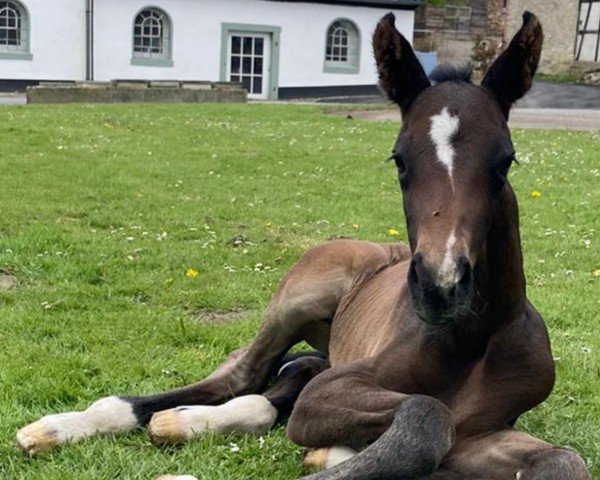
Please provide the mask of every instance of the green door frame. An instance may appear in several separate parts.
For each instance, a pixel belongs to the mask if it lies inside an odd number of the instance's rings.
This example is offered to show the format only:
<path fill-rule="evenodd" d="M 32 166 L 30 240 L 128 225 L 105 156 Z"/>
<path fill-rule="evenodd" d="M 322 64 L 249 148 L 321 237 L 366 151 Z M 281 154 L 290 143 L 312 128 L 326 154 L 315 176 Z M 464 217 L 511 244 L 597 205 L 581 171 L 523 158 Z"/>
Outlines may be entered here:
<path fill-rule="evenodd" d="M 271 34 L 271 44 L 269 64 L 270 72 L 269 76 L 268 97 L 269 100 L 278 99 L 279 54 L 281 27 L 263 25 L 230 23 L 222 23 L 221 52 L 220 77 L 220 81 L 228 81 L 227 76 L 228 49 L 229 37 L 230 33 L 235 32 L 247 32 Z"/>

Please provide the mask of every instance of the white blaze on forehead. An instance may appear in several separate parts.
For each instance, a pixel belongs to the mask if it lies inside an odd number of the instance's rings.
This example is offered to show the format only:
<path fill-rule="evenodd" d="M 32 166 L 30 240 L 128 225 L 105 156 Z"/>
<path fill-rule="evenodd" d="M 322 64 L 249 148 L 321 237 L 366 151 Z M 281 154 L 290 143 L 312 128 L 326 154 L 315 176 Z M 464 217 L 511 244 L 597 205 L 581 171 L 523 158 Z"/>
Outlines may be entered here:
<path fill-rule="evenodd" d="M 447 170 L 453 187 L 453 165 L 455 154 L 454 148 L 452 144 L 452 137 L 458 132 L 459 126 L 459 118 L 450 114 L 446 106 L 440 113 L 431 117 L 430 137 L 435 147 L 438 160 Z"/>
<path fill-rule="evenodd" d="M 440 287 L 450 287 L 456 283 L 457 278 L 457 266 L 454 260 L 453 250 L 457 239 L 453 230 L 446 242 L 446 248 L 438 276 Z"/>

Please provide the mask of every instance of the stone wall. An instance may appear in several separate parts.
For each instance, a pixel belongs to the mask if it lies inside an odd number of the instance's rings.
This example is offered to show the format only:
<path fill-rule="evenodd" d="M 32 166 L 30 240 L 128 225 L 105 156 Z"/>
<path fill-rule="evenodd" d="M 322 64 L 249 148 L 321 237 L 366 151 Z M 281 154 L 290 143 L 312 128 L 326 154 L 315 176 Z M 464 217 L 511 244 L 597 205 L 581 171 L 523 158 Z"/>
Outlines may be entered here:
<path fill-rule="evenodd" d="M 242 88 L 241 84 L 221 82 L 190 82 L 168 81 L 128 81 L 96 82 L 47 83 L 41 82 L 39 86 L 27 87 L 27 103 L 209 103 L 238 103 L 247 101 L 247 92 Z"/>
<path fill-rule="evenodd" d="M 506 32 L 508 9 L 504 6 L 507 4 L 507 0 L 488 0 L 487 18 L 488 22 L 488 35 L 498 38 L 503 38 Z"/>
<path fill-rule="evenodd" d="M 415 13 L 415 46 L 419 49 L 425 51 L 433 50 L 437 52 L 439 62 L 460 65 L 468 63 L 471 59 L 476 40 L 484 39 L 495 46 L 501 46 L 506 23 L 506 10 L 504 6 L 505 0 L 465 0 L 461 2 L 448 0 L 449 5 L 456 3 L 471 8 L 471 22 L 468 30 L 454 31 L 446 29 L 444 23 L 445 7 L 435 7 L 427 6 L 419 7 Z"/>
<path fill-rule="evenodd" d="M 570 71 L 574 58 L 574 50 L 577 28 L 578 0 L 508 0 L 508 21 L 506 38 L 510 39 L 522 24 L 522 14 L 525 10 L 529 10 L 539 18 L 543 26 L 545 37 L 539 71 L 546 73 L 558 74 Z"/>

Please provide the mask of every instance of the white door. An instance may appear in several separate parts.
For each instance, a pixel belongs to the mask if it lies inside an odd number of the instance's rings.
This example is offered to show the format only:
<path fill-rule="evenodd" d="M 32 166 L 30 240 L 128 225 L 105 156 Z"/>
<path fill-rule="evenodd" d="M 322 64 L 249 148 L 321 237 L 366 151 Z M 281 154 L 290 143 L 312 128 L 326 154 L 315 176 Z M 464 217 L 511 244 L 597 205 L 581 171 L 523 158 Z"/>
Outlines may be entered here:
<path fill-rule="evenodd" d="M 249 98 L 260 99 L 267 99 L 269 92 L 269 83 L 270 67 L 269 63 L 270 55 L 270 35 L 266 34 L 247 32 L 234 32 L 229 35 L 227 75 L 229 81 L 242 83 L 244 87 L 248 92 Z"/>

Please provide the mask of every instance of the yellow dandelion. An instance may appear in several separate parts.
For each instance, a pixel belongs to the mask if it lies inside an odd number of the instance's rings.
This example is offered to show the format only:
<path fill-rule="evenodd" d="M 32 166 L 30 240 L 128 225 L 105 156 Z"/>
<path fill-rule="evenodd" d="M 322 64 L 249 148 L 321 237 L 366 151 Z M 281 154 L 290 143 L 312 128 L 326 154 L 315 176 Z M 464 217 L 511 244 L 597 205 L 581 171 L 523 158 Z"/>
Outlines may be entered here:
<path fill-rule="evenodd" d="M 198 271 L 192 268 L 188 268 L 185 273 L 185 275 L 187 278 L 194 279 L 197 277 L 198 277 L 199 273 Z"/>
<path fill-rule="evenodd" d="M 353 228 L 358 231 L 359 229 L 360 231 L 360 225 L 358 224 L 353 224 L 352 227 Z"/>
<path fill-rule="evenodd" d="M 530 195 L 532 199 L 533 198 L 539 198 L 541 196 L 541 192 L 537 190 L 533 190 Z"/>
<path fill-rule="evenodd" d="M 389 235 L 392 236 L 399 236 L 400 234 L 401 233 L 397 230 L 393 229 L 389 229 L 388 232 Z"/>
<path fill-rule="evenodd" d="M 593 276 L 597 278 L 600 278 L 600 269 L 598 269 L 593 272 Z"/>

